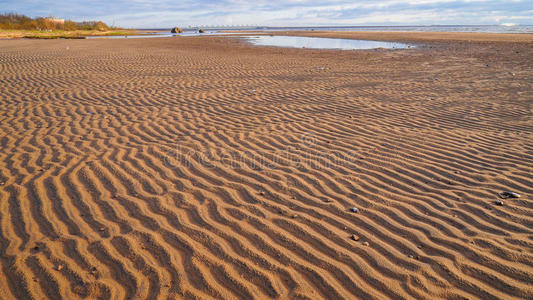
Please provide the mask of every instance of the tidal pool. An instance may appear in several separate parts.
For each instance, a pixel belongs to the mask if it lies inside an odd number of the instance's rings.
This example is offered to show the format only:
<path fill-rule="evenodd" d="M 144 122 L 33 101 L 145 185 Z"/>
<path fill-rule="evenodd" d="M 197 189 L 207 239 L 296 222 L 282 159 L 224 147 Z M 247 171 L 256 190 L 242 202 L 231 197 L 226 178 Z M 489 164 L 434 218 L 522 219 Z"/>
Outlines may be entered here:
<path fill-rule="evenodd" d="M 326 49 L 354 50 L 361 49 L 375 49 L 379 48 L 392 49 L 401 49 L 412 48 L 413 46 L 406 43 L 363 40 L 328 38 L 307 37 L 291 36 L 249 36 L 244 38 L 255 45 L 262 46 L 289 47 L 294 48 Z"/>

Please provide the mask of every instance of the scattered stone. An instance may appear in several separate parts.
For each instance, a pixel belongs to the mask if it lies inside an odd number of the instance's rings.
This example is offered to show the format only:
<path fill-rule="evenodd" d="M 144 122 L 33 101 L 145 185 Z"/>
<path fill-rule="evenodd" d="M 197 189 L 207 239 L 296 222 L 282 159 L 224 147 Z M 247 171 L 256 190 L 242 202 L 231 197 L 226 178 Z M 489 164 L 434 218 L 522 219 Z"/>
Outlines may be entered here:
<path fill-rule="evenodd" d="M 99 227 L 99 231 L 105 231 L 105 227 L 101 227 L 100 229 Z"/>
<path fill-rule="evenodd" d="M 5 183 L 6 182 L 0 182 L 0 186 L 3 186 Z"/>
<path fill-rule="evenodd" d="M 61 271 L 63 269 L 63 265 L 58 265 L 56 268 L 57 271 Z"/>
<path fill-rule="evenodd" d="M 360 240 L 359 236 L 355 235 L 351 235 L 351 239 L 355 241 L 359 241 Z"/>
<path fill-rule="evenodd" d="M 174 27 L 173 29 L 172 27 L 171 33 L 183 33 L 183 30 L 182 29 L 178 27 Z"/>
<path fill-rule="evenodd" d="M 294 219 L 297 218 L 299 217 L 297 216 L 299 215 L 295 214 L 290 217 Z"/>
<path fill-rule="evenodd" d="M 359 211 L 359 209 L 354 207 L 350 208 L 350 211 L 354 213 L 358 213 Z"/>
<path fill-rule="evenodd" d="M 202 29 L 198 29 L 200 30 L 197 32 L 201 33 L 205 33 L 206 32 Z"/>
<path fill-rule="evenodd" d="M 503 206 L 504 205 L 503 201 L 499 200 L 495 201 L 495 204 L 499 206 Z"/>
<path fill-rule="evenodd" d="M 421 258 L 418 254 L 415 258 L 416 260 L 420 260 Z"/>
<path fill-rule="evenodd" d="M 521 196 L 520 194 L 513 192 L 508 191 L 504 191 L 504 192 L 498 194 L 502 199 L 513 198 L 520 198 Z"/>
<path fill-rule="evenodd" d="M 369 246 L 369 243 L 367 242 L 363 242 L 364 247 L 365 246 Z"/>
<path fill-rule="evenodd" d="M 265 196 L 265 192 L 263 191 L 259 191 L 259 195 L 264 196 Z"/>

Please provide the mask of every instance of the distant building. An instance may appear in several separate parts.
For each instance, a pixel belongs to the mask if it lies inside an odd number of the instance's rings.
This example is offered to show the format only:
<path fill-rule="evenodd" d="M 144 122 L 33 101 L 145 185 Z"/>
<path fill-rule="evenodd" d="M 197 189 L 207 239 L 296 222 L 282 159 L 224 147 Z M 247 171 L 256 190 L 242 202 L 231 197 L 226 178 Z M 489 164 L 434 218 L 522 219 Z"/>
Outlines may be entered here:
<path fill-rule="evenodd" d="M 48 21 L 52 23 L 64 25 L 65 21 L 64 19 L 51 18 L 47 18 L 47 22 Z"/>

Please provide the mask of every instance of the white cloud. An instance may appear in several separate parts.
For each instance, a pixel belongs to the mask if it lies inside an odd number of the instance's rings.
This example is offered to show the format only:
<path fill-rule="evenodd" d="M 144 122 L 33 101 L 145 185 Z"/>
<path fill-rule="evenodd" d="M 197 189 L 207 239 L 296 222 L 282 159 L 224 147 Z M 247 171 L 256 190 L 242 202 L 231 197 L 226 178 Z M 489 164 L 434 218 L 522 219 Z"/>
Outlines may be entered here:
<path fill-rule="evenodd" d="M 76 19 L 99 19 L 122 26 L 131 27 L 162 27 L 196 25 L 256 25 L 277 26 L 330 25 L 375 25 L 452 24 L 492 24 L 511 20 L 515 23 L 533 23 L 530 0 L 498 0 L 386 0 L 382 1 L 364 0 L 357 1 L 339 0 L 312 1 L 308 0 L 268 1 L 225 0 L 221 1 L 203 0 L 187 0 L 179 1 L 161 0 L 157 1 L 139 0 L 116 0 L 112 1 L 98 0 L 87 1 L 75 0 L 38 1 L 2 0 L 4 10 L 34 15 L 52 15 Z"/>

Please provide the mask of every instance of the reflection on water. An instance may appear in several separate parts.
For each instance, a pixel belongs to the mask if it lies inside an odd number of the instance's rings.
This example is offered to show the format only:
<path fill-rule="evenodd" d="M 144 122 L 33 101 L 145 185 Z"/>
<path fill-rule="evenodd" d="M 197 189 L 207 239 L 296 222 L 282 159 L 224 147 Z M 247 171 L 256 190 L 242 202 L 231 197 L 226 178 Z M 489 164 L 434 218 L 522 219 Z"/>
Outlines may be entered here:
<path fill-rule="evenodd" d="M 403 43 L 362 40 L 327 38 L 306 37 L 288 36 L 253 36 L 245 38 L 255 45 L 264 46 L 290 47 L 295 48 L 327 49 L 353 50 L 360 49 L 374 49 L 378 48 L 395 49 L 401 49 L 410 48 L 413 46 Z"/>
<path fill-rule="evenodd" d="M 328 38 L 307 37 L 289 36 L 244 36 L 243 38 L 249 41 L 255 45 L 266 46 L 288 47 L 299 48 L 324 49 L 337 49 L 346 50 L 383 48 L 390 49 L 406 49 L 414 46 L 397 42 L 390 42 L 363 40 Z M 202 34 L 194 31 L 188 31 L 178 34 L 172 34 L 164 32 L 151 33 L 143 35 L 121 36 L 93 36 L 88 38 L 152 38 L 186 36 L 214 36 L 231 35 L 235 33 L 223 32 L 207 32 Z"/>

